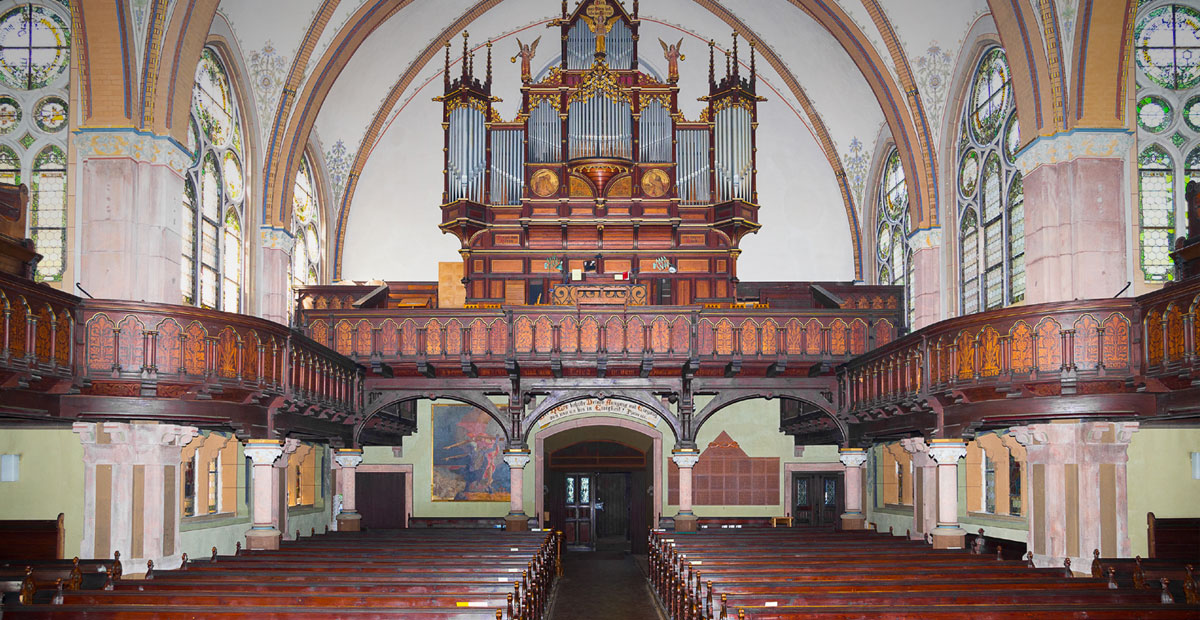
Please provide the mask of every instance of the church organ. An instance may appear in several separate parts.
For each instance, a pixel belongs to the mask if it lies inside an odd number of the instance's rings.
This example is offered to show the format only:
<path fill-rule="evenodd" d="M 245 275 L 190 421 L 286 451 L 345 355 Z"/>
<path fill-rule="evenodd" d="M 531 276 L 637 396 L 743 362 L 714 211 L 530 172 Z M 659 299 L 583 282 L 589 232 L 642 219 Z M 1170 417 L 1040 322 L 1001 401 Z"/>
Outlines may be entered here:
<path fill-rule="evenodd" d="M 626 288 L 622 303 L 690 304 L 710 300 L 730 300 L 736 296 L 738 246 L 743 235 L 759 229 L 755 174 L 757 107 L 754 43 L 750 45 L 749 75 L 743 76 L 735 33 L 723 78 L 716 75 L 715 43 L 709 42 L 709 83 L 704 108 L 696 120 L 685 119 L 679 107 L 678 62 L 684 60 L 681 43 L 660 42 L 669 71 L 663 80 L 639 63 L 638 2 L 629 11 L 617 0 L 586 0 L 549 24 L 560 33 L 559 59 L 536 79 L 531 66 L 542 36 L 529 43 L 517 41 L 522 83 L 517 118 L 504 121 L 494 107 L 491 42 L 487 43 L 485 76 L 479 80 L 467 36 L 464 32 L 462 73 L 450 76 L 451 43 L 446 44 L 444 94 L 435 99 L 443 104 L 445 175 L 441 229 L 460 238 L 467 304 L 571 303 L 577 298 L 569 289 L 582 283 Z"/>

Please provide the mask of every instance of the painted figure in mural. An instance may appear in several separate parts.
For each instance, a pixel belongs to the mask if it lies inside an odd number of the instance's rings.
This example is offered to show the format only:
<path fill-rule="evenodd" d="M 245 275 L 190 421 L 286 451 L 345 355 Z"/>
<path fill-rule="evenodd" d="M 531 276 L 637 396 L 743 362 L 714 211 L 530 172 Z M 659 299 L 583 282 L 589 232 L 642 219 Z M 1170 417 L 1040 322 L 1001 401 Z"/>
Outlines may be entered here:
<path fill-rule="evenodd" d="M 531 71 L 531 62 L 535 55 L 537 47 L 541 37 L 539 36 L 535 41 L 528 45 L 522 43 L 519 38 L 517 40 L 519 50 L 517 55 L 511 58 L 511 62 L 516 63 L 518 56 L 521 60 L 521 77 L 524 82 L 528 82 L 532 80 Z"/>
<path fill-rule="evenodd" d="M 658 40 L 664 51 L 664 56 L 668 62 L 668 82 L 673 83 L 677 82 L 679 77 L 678 68 L 678 62 L 682 60 L 686 60 L 686 56 L 680 52 L 683 39 L 681 38 L 675 45 L 669 45 L 661 39 Z"/>
<path fill-rule="evenodd" d="M 450 405 L 434 409 L 434 462 L 433 499 L 445 501 L 508 501 L 509 484 L 508 465 L 503 461 L 504 435 L 497 422 L 484 412 L 469 406 Z"/>

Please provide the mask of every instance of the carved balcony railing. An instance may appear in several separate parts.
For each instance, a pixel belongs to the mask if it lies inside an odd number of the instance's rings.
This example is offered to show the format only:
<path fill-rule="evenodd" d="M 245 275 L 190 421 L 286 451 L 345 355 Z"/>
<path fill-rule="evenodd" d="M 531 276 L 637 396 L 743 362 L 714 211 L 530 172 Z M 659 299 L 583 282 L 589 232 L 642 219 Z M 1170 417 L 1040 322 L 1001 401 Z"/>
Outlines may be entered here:
<path fill-rule="evenodd" d="M 849 362 L 839 370 L 838 409 L 844 414 L 871 417 L 870 413 L 919 406 L 922 400 L 945 394 L 976 401 L 1031 396 L 1053 396 L 1076 393 L 1085 384 L 1086 390 L 1103 389 L 1103 381 L 1115 381 L 1123 387 L 1125 380 L 1142 372 L 1142 353 L 1139 347 L 1140 300 L 1126 298 L 1044 304 L 1006 308 L 943 321 L 908 335 Z"/>
<path fill-rule="evenodd" d="M 30 387 L 48 392 L 106 396 L 154 397 L 267 403 L 275 398 L 295 409 L 317 409 L 348 414 L 359 410 L 363 369 L 349 359 L 280 324 L 248 316 L 184 306 L 113 300 L 84 300 L 32 282 L 0 275 L 0 305 L 3 309 L 0 357 L 3 387 Z"/>
<path fill-rule="evenodd" d="M 696 306 L 632 306 L 609 310 L 556 306 L 520 306 L 507 309 L 426 310 L 416 309 L 304 311 L 305 332 L 314 340 L 360 362 L 390 365 L 444 362 L 468 365 L 507 362 L 592 363 L 606 361 L 614 364 L 709 362 L 775 364 L 777 369 L 791 361 L 840 363 L 896 338 L 896 309 L 777 310 L 767 309 L 702 309 Z"/>
<path fill-rule="evenodd" d="M 1192 386 L 1193 382 L 1200 378 L 1200 358 L 1197 351 L 1197 344 L 1200 339 L 1200 321 L 1197 316 L 1200 311 L 1200 279 L 1192 279 L 1143 296 L 1138 299 L 1141 315 L 1140 331 L 1142 335 L 1139 351 L 1145 362 L 1142 374 L 1157 383 L 1154 389 L 1180 389 Z"/>

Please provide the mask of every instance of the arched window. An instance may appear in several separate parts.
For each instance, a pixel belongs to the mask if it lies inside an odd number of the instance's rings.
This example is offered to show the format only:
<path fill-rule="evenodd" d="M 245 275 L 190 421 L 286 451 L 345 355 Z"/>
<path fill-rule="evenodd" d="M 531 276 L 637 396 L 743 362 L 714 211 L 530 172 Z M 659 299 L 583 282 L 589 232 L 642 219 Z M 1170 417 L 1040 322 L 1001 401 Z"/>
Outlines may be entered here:
<path fill-rule="evenodd" d="M 184 303 L 232 312 L 240 312 L 245 265 L 244 206 L 243 138 L 238 107 L 225 69 L 213 48 L 204 48 L 196 70 L 188 142 L 192 163 L 185 178 L 185 188 L 182 200 L 182 233 L 181 290 Z"/>
<path fill-rule="evenodd" d="M 71 38 L 69 12 L 62 4 L 33 2 L 16 5 L 0 14 L 0 83 L 4 91 L 0 98 L 0 181 L 15 184 L 27 182 L 30 190 L 29 235 L 42 259 L 37 265 L 35 277 L 38 281 L 61 281 L 65 270 L 67 217 L 66 131 L 68 123 L 67 105 Z"/>
<path fill-rule="evenodd" d="M 1160 282 L 1172 279 L 1170 253 L 1176 237 L 1176 217 L 1186 223 L 1186 205 L 1175 197 L 1181 194 L 1188 181 L 1200 176 L 1200 95 L 1196 92 L 1200 83 L 1200 69 L 1195 61 L 1200 54 L 1200 11 L 1197 7 L 1161 1 L 1140 2 L 1134 35 L 1137 93 L 1136 110 L 1139 142 L 1138 175 L 1141 266 L 1146 282 Z"/>
<path fill-rule="evenodd" d="M 984 52 L 971 83 L 968 103 L 964 108 L 959 137 L 956 182 L 959 228 L 961 314 L 969 314 L 1022 301 L 1025 290 L 1023 188 L 1021 174 L 1014 164 L 1020 140 L 1010 71 L 1003 49 L 996 47 Z"/>
<path fill-rule="evenodd" d="M 307 155 L 302 158 L 300 168 L 297 174 L 293 193 L 292 226 L 291 230 L 294 240 L 291 271 L 291 284 L 293 288 L 301 286 L 317 284 L 321 281 L 321 261 L 323 254 L 320 214 L 321 210 L 313 174 Z"/>
<path fill-rule="evenodd" d="M 893 147 L 884 166 L 876 212 L 878 221 L 876 228 L 876 255 L 878 284 L 903 286 L 908 321 L 911 325 L 913 308 L 911 289 L 912 254 L 907 242 L 907 236 L 909 228 L 908 195 L 904 174 L 898 151 Z"/>

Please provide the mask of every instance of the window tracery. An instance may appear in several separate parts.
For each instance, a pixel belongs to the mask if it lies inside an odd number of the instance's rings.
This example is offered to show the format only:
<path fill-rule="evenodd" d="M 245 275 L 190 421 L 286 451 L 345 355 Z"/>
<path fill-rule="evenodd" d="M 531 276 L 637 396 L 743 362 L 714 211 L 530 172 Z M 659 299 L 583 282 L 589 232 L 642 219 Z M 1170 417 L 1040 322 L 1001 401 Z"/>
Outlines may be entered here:
<path fill-rule="evenodd" d="M 1138 175 L 1140 263 L 1146 282 L 1162 282 L 1172 279 L 1170 254 L 1177 236 L 1176 219 L 1183 217 L 1186 206 L 1176 199 L 1189 181 L 1200 177 L 1200 95 L 1194 94 L 1200 83 L 1200 8 L 1197 3 L 1159 2 L 1140 2 L 1134 33 L 1137 97 L 1135 112 L 1138 125 Z"/>
<path fill-rule="evenodd" d="M 321 232 L 321 208 L 311 166 L 306 154 L 302 159 L 296 178 L 293 196 L 292 223 L 291 231 L 294 240 L 291 269 L 291 284 L 293 288 L 309 285 L 318 284 L 321 280 L 321 261 L 323 254 L 323 236 Z"/>
<path fill-rule="evenodd" d="M 204 48 L 196 70 L 187 147 L 192 156 L 191 165 L 185 176 L 185 187 L 182 199 L 183 224 L 182 229 L 181 291 L 184 303 L 231 312 L 240 312 L 244 272 L 245 238 L 243 233 L 245 190 L 244 159 L 241 124 L 237 103 L 225 68 L 213 48 Z"/>
<path fill-rule="evenodd" d="M 1025 290 L 1023 187 L 1022 175 L 1015 165 L 1020 138 L 1010 69 L 1003 49 L 995 46 L 983 54 L 972 79 L 968 102 L 964 109 L 959 136 L 956 183 L 959 222 L 960 280 L 961 314 L 969 314 L 1023 301 Z"/>
<path fill-rule="evenodd" d="M 71 36 L 70 19 L 63 6 L 49 3 L 25 2 L 0 13 L 0 83 L 6 91 L 0 98 L 0 182 L 15 184 L 28 183 L 30 192 L 29 235 L 42 259 L 36 266 L 35 279 L 44 282 L 62 281 L 66 260 L 67 207 L 66 140 L 68 117 L 68 91 Z"/>
<path fill-rule="evenodd" d="M 876 210 L 877 220 L 875 245 L 878 284 L 903 286 L 907 320 L 910 325 L 913 317 L 913 304 L 911 291 L 912 277 L 912 252 L 907 242 L 909 228 L 908 195 L 905 178 L 898 151 L 893 147 L 885 161 Z"/>

